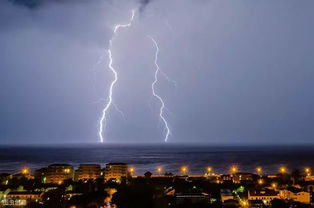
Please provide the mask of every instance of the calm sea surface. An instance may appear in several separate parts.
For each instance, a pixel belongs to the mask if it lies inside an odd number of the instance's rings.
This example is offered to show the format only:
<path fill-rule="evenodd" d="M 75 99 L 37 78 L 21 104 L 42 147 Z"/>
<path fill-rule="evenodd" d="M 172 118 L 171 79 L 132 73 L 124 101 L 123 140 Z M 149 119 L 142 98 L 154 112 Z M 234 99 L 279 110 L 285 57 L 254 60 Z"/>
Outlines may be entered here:
<path fill-rule="evenodd" d="M 314 146 L 224 146 L 194 145 L 166 145 L 98 145 L 34 146 L 0 146 L 0 172 L 16 173 L 23 167 L 27 166 L 34 170 L 55 163 L 67 163 L 71 164 L 75 167 L 82 163 L 97 163 L 103 166 L 107 163 L 112 162 L 124 162 L 136 167 L 136 174 L 142 174 L 147 171 L 155 172 L 156 167 L 161 167 L 168 172 L 178 173 L 179 166 L 187 165 L 192 174 L 202 174 L 207 166 L 212 166 L 216 172 L 227 172 L 230 165 L 238 165 L 241 171 L 254 171 L 256 166 L 262 166 L 265 172 L 270 173 L 275 173 L 280 165 L 285 165 L 289 168 L 302 168 L 306 166 L 314 168 Z"/>

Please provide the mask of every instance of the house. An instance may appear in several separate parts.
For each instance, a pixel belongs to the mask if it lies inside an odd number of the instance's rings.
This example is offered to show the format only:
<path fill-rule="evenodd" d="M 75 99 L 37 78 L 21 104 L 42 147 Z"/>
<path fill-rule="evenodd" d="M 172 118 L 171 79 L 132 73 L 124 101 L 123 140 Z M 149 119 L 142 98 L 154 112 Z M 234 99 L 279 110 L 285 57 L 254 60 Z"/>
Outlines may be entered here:
<path fill-rule="evenodd" d="M 210 198 L 208 194 L 204 193 L 199 193 L 201 194 L 175 194 L 175 203 L 176 205 L 189 204 L 191 205 L 196 204 L 209 204 L 210 202 Z"/>
<path fill-rule="evenodd" d="M 257 180 L 258 176 L 256 174 L 248 173 L 236 173 L 232 175 L 232 179 L 234 183 L 250 182 L 251 182 L 255 180 Z"/>
<path fill-rule="evenodd" d="M 6 199 L 11 200 L 40 200 L 43 192 L 37 192 L 21 191 L 12 191 L 7 194 Z"/>
<path fill-rule="evenodd" d="M 291 200 L 297 202 L 308 204 L 310 203 L 311 199 L 311 195 L 310 193 L 297 188 L 291 187 L 288 188 L 283 190 L 280 190 L 280 196 L 282 199 Z"/>
<path fill-rule="evenodd" d="M 250 201 L 254 200 L 253 201 L 259 200 L 263 201 L 263 203 L 268 205 L 274 199 L 280 199 L 279 192 L 278 192 L 274 190 L 268 189 L 261 189 L 259 190 L 249 190 L 248 193 L 248 200 Z"/>
<path fill-rule="evenodd" d="M 221 197 L 221 201 L 224 202 L 228 200 L 233 200 L 234 198 L 234 197 L 230 189 L 221 189 L 220 192 Z"/>
<path fill-rule="evenodd" d="M 82 180 L 97 179 L 101 174 L 101 166 L 97 164 L 80 164 L 78 169 L 75 172 L 75 173 L 74 177 L 76 181 Z"/>

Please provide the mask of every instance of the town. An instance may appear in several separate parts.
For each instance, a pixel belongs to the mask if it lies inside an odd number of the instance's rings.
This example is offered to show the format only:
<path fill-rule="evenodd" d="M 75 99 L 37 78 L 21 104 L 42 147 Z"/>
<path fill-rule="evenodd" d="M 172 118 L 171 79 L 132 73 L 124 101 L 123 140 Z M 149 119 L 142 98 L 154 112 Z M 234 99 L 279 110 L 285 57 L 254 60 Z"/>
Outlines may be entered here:
<path fill-rule="evenodd" d="M 122 163 L 109 163 L 103 168 L 97 164 L 82 164 L 76 169 L 70 164 L 52 164 L 47 167 L 32 171 L 26 167 L 16 174 L 0 173 L 0 207 L 63 208 L 168 208 L 200 208 L 211 207 L 215 208 L 226 207 L 275 208 L 296 207 L 305 208 L 314 207 L 314 179 L 311 168 L 307 167 L 302 170 L 295 169 L 291 170 L 284 166 L 278 167 L 278 172 L 274 174 L 263 174 L 263 167 L 257 167 L 253 174 L 239 171 L 238 166 L 231 166 L 228 174 L 217 174 L 212 167 L 205 167 L 203 175 L 190 175 L 188 166 L 178 167 L 180 174 L 173 174 L 165 171 L 159 166 L 152 172 L 147 171 L 144 175 L 135 175 L 135 167 Z"/>

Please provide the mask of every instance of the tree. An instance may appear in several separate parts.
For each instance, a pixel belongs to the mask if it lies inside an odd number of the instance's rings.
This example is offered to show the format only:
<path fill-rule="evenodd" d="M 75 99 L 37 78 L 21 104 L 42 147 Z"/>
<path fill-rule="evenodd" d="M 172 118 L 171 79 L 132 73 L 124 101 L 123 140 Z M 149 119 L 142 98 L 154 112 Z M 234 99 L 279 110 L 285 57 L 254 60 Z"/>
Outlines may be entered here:
<path fill-rule="evenodd" d="M 285 201 L 279 199 L 275 199 L 271 201 L 271 207 L 274 208 L 288 208 L 289 207 Z"/>

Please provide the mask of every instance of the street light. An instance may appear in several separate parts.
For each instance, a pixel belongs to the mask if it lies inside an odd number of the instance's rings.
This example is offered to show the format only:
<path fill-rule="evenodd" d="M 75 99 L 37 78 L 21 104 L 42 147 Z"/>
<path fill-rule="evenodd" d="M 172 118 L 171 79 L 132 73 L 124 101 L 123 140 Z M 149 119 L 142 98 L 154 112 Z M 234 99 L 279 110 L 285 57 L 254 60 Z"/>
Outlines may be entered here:
<path fill-rule="evenodd" d="M 264 184 L 264 180 L 263 179 L 259 179 L 258 182 L 259 186 L 260 185 Z"/>
<path fill-rule="evenodd" d="M 244 200 L 241 201 L 241 206 L 244 207 L 248 207 L 249 205 L 248 201 Z"/>
<path fill-rule="evenodd" d="M 187 174 L 188 170 L 188 167 L 187 166 L 183 166 L 182 168 L 181 166 L 181 171 L 183 174 Z"/>
<path fill-rule="evenodd" d="M 262 169 L 261 167 L 257 167 L 256 170 L 257 174 L 261 175 L 263 170 Z"/>
<path fill-rule="evenodd" d="M 307 167 L 306 166 L 305 171 L 306 175 L 309 176 L 311 175 L 311 168 Z"/>
<path fill-rule="evenodd" d="M 207 167 L 207 173 L 210 174 L 212 172 L 213 168 L 211 167 Z"/>
<path fill-rule="evenodd" d="M 272 183 L 271 186 L 272 188 L 276 189 L 277 187 L 277 183 Z"/>
<path fill-rule="evenodd" d="M 21 173 L 25 175 L 29 174 L 30 170 L 29 172 L 29 168 L 23 168 L 21 172 Z"/>
<path fill-rule="evenodd" d="M 135 172 L 135 168 L 131 167 L 133 168 L 129 168 L 129 171 L 131 175 Z"/>
<path fill-rule="evenodd" d="M 161 174 L 162 170 L 161 166 L 160 168 L 159 166 L 157 169 L 158 174 Z"/>
<path fill-rule="evenodd" d="M 238 167 L 236 166 L 232 166 L 230 169 L 231 173 L 234 174 L 238 172 Z"/>
<path fill-rule="evenodd" d="M 283 166 L 282 165 L 279 169 L 279 171 L 282 175 L 283 174 L 287 173 L 287 168 Z"/>

